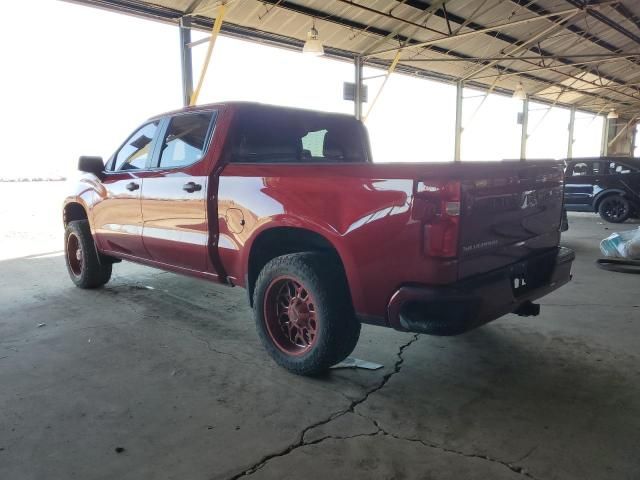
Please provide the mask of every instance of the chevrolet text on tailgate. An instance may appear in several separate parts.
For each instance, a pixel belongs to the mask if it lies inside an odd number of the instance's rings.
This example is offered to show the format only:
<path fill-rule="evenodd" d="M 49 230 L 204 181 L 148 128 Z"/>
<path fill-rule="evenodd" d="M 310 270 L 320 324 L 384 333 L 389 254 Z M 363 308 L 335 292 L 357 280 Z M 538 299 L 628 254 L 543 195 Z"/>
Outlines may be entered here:
<path fill-rule="evenodd" d="M 226 103 L 186 109 L 152 118 L 135 131 L 106 163 L 99 157 L 80 157 L 79 168 L 84 174 L 64 204 L 66 261 L 71 279 L 80 288 L 98 288 L 109 281 L 113 263 L 128 260 L 245 289 L 254 313 L 258 333 L 267 351 L 279 364 L 297 374 L 316 374 L 343 360 L 355 349 L 362 322 L 433 335 L 457 335 L 510 313 L 537 316 L 540 307 L 532 302 L 569 281 L 574 252 L 559 246 L 563 198 L 563 165 L 554 161 L 373 164 L 366 132 L 360 121 L 348 116 L 246 103 Z"/>

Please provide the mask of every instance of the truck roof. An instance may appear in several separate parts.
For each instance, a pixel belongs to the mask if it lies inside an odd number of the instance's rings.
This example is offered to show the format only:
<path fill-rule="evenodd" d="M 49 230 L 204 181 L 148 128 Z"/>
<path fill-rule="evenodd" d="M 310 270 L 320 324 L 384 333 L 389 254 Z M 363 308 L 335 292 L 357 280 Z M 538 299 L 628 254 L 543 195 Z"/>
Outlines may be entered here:
<path fill-rule="evenodd" d="M 238 101 L 226 101 L 194 106 L 189 106 L 155 115 L 149 118 L 149 121 L 159 119 L 169 115 L 173 115 L 185 112 L 190 112 L 205 111 L 213 109 L 221 109 L 219 108 L 249 111 L 254 110 L 278 110 L 290 112 L 306 112 L 312 114 L 322 114 L 347 118 L 355 119 L 353 115 L 341 113 L 316 110 L 268 104 L 258 102 Z"/>

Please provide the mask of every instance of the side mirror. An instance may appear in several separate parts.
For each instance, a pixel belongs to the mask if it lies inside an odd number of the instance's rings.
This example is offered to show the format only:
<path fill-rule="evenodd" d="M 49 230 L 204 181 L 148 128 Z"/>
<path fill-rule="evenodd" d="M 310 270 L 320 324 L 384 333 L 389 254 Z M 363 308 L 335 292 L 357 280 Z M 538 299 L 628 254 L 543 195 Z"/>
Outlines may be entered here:
<path fill-rule="evenodd" d="M 83 172 L 90 173 L 100 177 L 104 171 L 104 162 L 102 157 L 94 156 L 80 156 L 78 163 L 78 169 Z"/>

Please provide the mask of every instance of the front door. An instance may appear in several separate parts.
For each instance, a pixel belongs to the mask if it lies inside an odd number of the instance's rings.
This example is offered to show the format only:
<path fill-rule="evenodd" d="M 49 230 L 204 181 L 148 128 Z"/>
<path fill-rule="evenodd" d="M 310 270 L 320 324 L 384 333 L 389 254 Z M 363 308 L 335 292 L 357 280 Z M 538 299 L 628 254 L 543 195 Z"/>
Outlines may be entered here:
<path fill-rule="evenodd" d="M 207 216 L 208 166 L 203 160 L 215 118 L 215 111 L 181 113 L 168 120 L 153 162 L 152 171 L 145 175 L 141 200 L 143 225 L 142 232 L 143 243 L 152 260 L 168 265 L 199 272 L 210 272 L 212 268 L 208 256 L 209 231 Z"/>
<path fill-rule="evenodd" d="M 144 181 L 144 171 L 153 154 L 154 139 L 158 131 L 160 120 L 145 124 L 133 134 L 116 153 L 106 166 L 106 173 L 101 185 L 103 189 L 99 194 L 100 198 L 93 207 L 93 223 L 99 248 L 106 252 L 114 252 L 143 258 L 147 256 L 142 240 L 142 212 L 140 199 Z"/>

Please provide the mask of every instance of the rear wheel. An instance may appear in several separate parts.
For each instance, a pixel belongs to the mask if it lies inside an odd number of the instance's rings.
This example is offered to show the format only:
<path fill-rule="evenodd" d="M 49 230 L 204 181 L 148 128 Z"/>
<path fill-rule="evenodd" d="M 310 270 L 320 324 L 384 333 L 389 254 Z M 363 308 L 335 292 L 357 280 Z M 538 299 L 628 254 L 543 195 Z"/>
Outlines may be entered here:
<path fill-rule="evenodd" d="M 275 258 L 264 267 L 257 280 L 254 295 L 254 314 L 259 335 L 264 347 L 278 364 L 296 374 L 305 375 L 318 374 L 347 357 L 354 349 L 359 337 L 360 325 L 354 314 L 344 274 L 338 261 L 331 255 L 319 253 L 296 253 Z"/>
<path fill-rule="evenodd" d="M 630 217 L 631 211 L 631 207 L 627 199 L 619 195 L 611 195 L 604 198 L 600 203 L 598 209 L 599 214 L 603 220 L 613 223 L 621 223 L 625 221 Z"/>
<path fill-rule="evenodd" d="M 94 244 L 93 238 L 90 231 L 88 220 L 71 221 L 67 226 L 65 232 L 65 256 L 67 268 L 70 277 L 76 286 L 87 289 L 100 287 L 108 282 L 111 276 L 112 270 L 112 264 L 105 261 L 101 262 Z"/>

